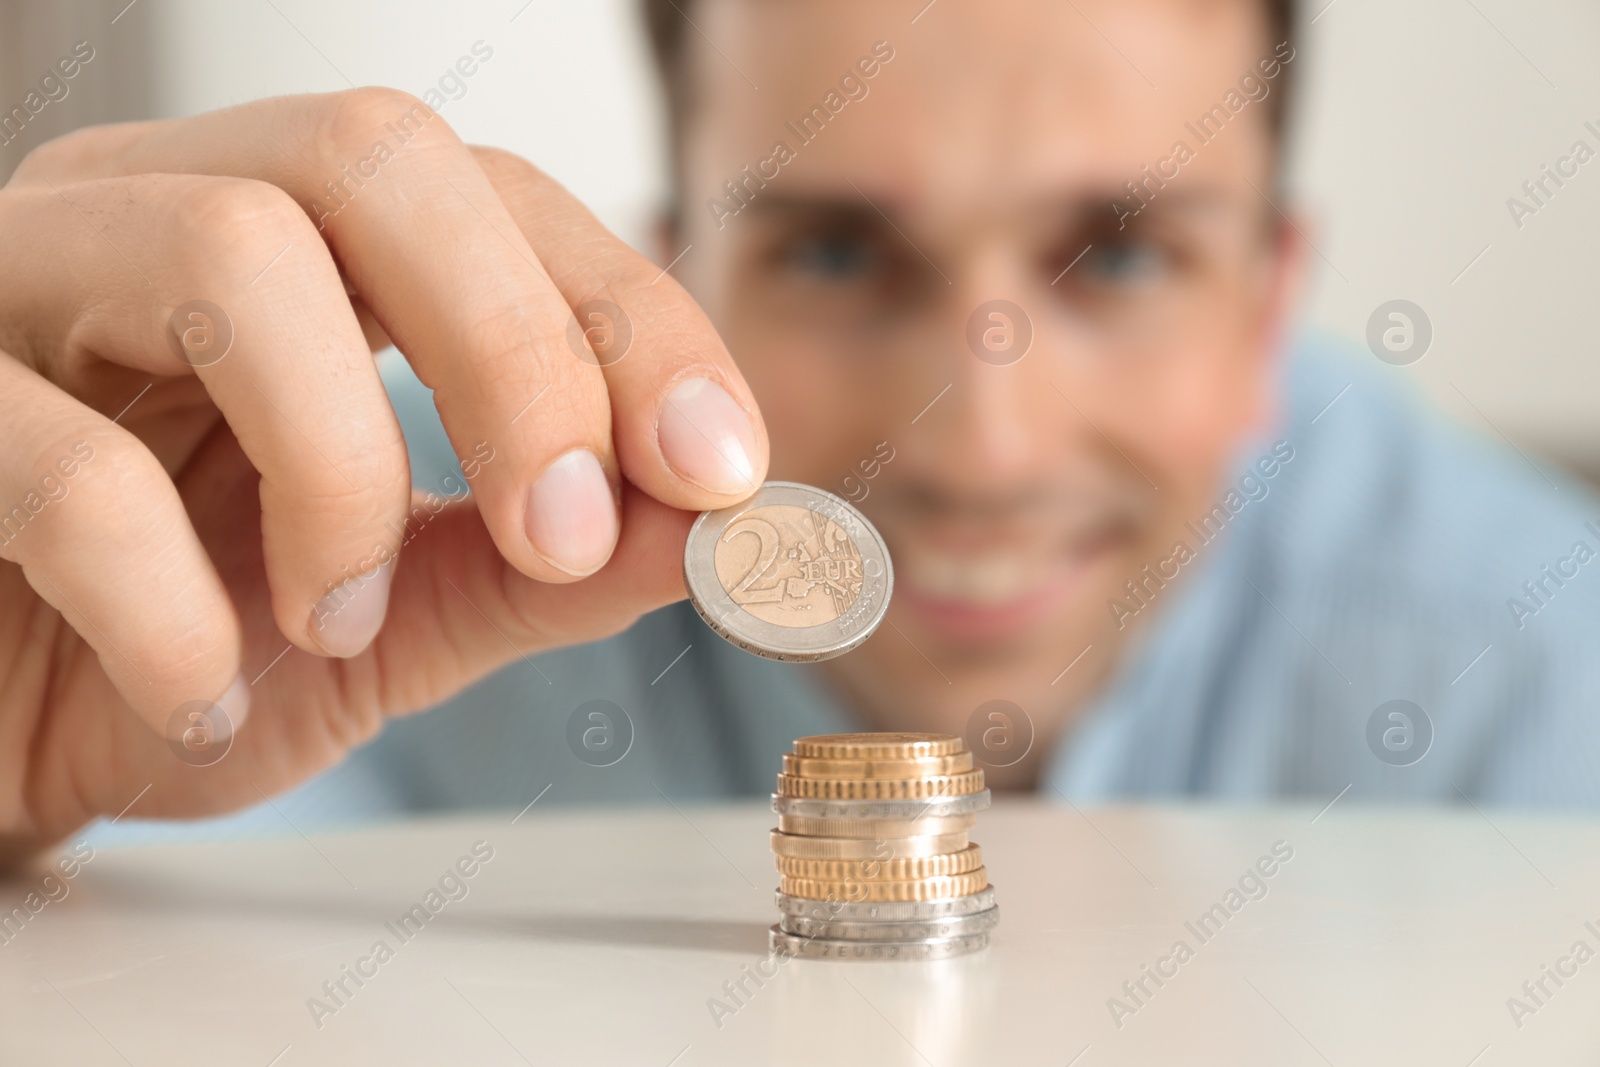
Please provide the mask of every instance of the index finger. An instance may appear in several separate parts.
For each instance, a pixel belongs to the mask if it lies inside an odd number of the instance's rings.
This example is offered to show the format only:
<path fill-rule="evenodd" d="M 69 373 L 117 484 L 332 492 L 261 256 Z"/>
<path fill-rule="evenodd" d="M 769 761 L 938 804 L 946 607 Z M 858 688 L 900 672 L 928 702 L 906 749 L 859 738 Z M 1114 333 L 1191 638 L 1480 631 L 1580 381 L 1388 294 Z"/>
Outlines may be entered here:
<path fill-rule="evenodd" d="M 523 159 L 501 150 L 474 146 L 473 151 L 574 314 L 568 333 L 584 335 L 605 373 L 611 397 L 615 444 L 627 479 L 661 501 L 690 511 L 725 506 L 752 494 L 764 479 L 768 458 L 768 441 L 754 397 L 704 312 L 672 278 L 604 228 L 588 209 L 554 180 Z"/>

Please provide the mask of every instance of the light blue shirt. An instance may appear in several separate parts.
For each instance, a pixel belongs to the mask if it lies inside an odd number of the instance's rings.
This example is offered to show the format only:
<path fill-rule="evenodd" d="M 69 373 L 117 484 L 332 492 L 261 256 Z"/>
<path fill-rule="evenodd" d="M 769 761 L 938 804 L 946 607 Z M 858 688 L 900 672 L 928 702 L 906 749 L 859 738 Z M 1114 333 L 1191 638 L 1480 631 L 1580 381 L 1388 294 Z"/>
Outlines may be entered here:
<path fill-rule="evenodd" d="M 1278 431 L 1247 449 L 1211 517 L 1197 516 L 1186 534 L 1186 553 L 1159 565 L 1180 582 L 1144 579 L 1145 608 L 1130 596 L 1107 608 L 1109 620 L 1137 608 L 1152 614 L 1110 682 L 1080 715 L 1048 760 L 1040 789 L 1079 801 L 1199 798 L 1238 801 L 1404 801 L 1595 809 L 1600 801 L 1600 503 L 1544 465 L 1443 421 L 1410 392 L 1404 372 L 1331 342 L 1300 343 L 1284 371 L 1285 416 Z M 264 808 L 215 822 L 205 834 L 323 825 L 412 812 L 524 804 L 682 802 L 770 793 L 781 754 L 795 736 L 861 727 L 813 667 L 774 663 L 740 652 L 711 633 L 686 604 L 650 615 L 616 638 L 514 664 L 427 713 L 394 723 L 346 762 Z M 396 361 L 384 371 L 412 452 L 415 482 L 437 487 L 454 462 L 426 391 Z M 580 727 L 633 733 L 625 756 L 605 768 L 580 761 L 567 737 L 575 714 Z"/>

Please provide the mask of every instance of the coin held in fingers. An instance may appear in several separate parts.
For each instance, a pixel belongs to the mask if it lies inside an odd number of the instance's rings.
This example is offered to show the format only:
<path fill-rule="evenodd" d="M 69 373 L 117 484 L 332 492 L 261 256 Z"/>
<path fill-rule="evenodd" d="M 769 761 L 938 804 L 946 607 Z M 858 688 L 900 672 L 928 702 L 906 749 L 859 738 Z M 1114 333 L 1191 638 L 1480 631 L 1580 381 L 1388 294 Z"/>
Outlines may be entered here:
<path fill-rule="evenodd" d="M 692 604 L 711 628 L 728 641 L 753 654 L 783 661 L 808 662 L 828 659 L 855 648 L 874 632 L 886 613 L 893 585 L 892 565 L 884 541 L 869 521 L 848 502 L 832 494 L 800 483 L 772 481 L 738 505 L 703 513 L 692 526 L 685 549 L 685 577 Z"/>

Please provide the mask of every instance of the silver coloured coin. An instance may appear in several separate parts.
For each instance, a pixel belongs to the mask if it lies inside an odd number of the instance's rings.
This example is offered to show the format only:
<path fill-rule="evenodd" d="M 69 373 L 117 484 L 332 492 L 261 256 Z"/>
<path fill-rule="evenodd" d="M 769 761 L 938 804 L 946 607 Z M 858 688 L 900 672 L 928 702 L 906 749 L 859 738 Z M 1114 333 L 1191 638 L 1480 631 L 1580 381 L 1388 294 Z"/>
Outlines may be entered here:
<path fill-rule="evenodd" d="M 800 836 L 870 840 L 887 840 L 928 835 L 937 835 L 970 831 L 976 822 L 977 814 L 968 814 L 939 818 L 926 818 L 914 820 L 867 819 L 814 819 L 802 816 L 778 815 L 780 832 Z"/>
<path fill-rule="evenodd" d="M 974 794 L 923 799 L 853 801 L 791 797 L 772 794 L 772 809 L 779 815 L 829 819 L 874 819 L 911 820 L 969 814 L 988 809 L 991 804 L 991 792 L 986 789 Z"/>
<path fill-rule="evenodd" d="M 769 930 L 769 948 L 774 953 L 806 958 L 873 961 L 878 960 L 923 960 L 949 958 L 982 950 L 990 944 L 990 935 L 988 931 L 947 938 L 931 938 L 912 941 L 854 941 L 804 937 L 788 933 L 775 925 Z"/>
<path fill-rule="evenodd" d="M 817 921 L 872 922 L 927 921 L 945 918 L 966 916 L 992 909 L 996 906 L 995 887 L 991 885 L 974 895 L 916 902 L 851 902 L 822 900 L 796 897 L 780 892 L 776 894 L 777 907 L 782 915 L 806 918 Z"/>
<path fill-rule="evenodd" d="M 691 603 L 710 627 L 729 642 L 758 656 L 792 662 L 814 662 L 837 656 L 858 646 L 874 632 L 886 613 L 893 586 L 892 566 L 885 542 L 868 520 L 848 502 L 823 490 L 793 482 L 770 481 L 741 504 L 702 513 L 690 529 L 685 550 L 684 572 Z"/>
<path fill-rule="evenodd" d="M 830 921 L 787 915 L 778 924 L 783 931 L 800 937 L 852 941 L 868 940 L 883 941 L 916 941 L 928 939 L 957 937 L 985 932 L 994 928 L 999 921 L 999 908 L 994 907 L 969 915 L 917 921 Z"/>
<path fill-rule="evenodd" d="M 963 851 L 971 842 L 968 832 L 960 831 L 948 834 L 924 835 L 875 839 L 822 837 L 790 834 L 775 830 L 769 834 L 772 854 L 779 860 L 787 858 L 865 863 L 893 859 L 897 857 L 924 857 L 954 854 Z"/>

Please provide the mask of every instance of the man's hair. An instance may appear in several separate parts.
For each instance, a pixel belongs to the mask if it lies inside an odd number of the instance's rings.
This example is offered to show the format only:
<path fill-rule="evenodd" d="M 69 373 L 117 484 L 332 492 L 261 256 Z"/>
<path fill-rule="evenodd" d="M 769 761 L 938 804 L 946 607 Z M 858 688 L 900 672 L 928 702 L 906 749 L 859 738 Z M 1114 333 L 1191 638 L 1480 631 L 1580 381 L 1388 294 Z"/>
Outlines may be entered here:
<path fill-rule="evenodd" d="M 641 0 L 650 44 L 667 96 L 668 118 L 675 140 L 682 132 L 685 118 L 691 106 L 688 55 L 691 0 Z M 1266 22 L 1266 47 L 1269 51 L 1283 42 L 1296 43 L 1299 35 L 1295 0 L 1262 0 Z M 1270 128 L 1281 155 L 1290 92 L 1296 79 L 1294 64 L 1283 64 L 1273 91 L 1266 99 Z"/>

